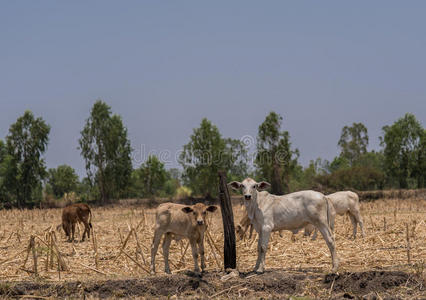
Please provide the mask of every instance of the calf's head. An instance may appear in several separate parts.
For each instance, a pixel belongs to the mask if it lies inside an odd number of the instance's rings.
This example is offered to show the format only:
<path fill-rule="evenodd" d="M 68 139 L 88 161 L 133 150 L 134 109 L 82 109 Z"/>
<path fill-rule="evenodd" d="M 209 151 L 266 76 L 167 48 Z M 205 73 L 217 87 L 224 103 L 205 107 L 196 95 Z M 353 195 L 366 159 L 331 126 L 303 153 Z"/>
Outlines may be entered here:
<path fill-rule="evenodd" d="M 182 211 L 186 213 L 191 215 L 192 218 L 194 223 L 198 225 L 202 225 L 206 224 L 206 218 L 207 212 L 213 212 L 217 210 L 217 206 L 207 206 L 201 203 L 197 203 L 197 204 L 191 206 L 187 206 L 183 208 L 182 207 Z"/>
<path fill-rule="evenodd" d="M 270 183 L 263 181 L 258 183 L 254 180 L 250 178 L 246 178 L 241 182 L 234 181 L 228 184 L 228 186 L 229 186 L 235 190 L 241 190 L 244 197 L 244 199 L 248 201 L 252 199 L 254 194 L 258 191 L 264 190 L 270 187 Z"/>

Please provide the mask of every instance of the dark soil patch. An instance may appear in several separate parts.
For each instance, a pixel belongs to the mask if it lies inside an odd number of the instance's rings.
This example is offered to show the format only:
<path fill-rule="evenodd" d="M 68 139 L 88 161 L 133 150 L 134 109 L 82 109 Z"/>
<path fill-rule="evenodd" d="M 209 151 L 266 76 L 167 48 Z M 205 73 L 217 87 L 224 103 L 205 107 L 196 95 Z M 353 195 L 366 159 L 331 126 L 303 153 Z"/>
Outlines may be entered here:
<path fill-rule="evenodd" d="M 160 275 L 137 279 L 127 279 L 80 282 L 66 282 L 52 283 L 27 281 L 23 282 L 0 282 L 0 296 L 18 298 L 23 295 L 30 295 L 60 298 L 68 297 L 73 298 L 82 298 L 89 295 L 96 298 L 124 298 L 133 297 L 166 298 L 173 296 L 195 296 L 201 298 L 206 298 L 217 295 L 224 298 L 229 297 L 233 298 L 240 297 L 248 298 L 259 297 L 287 298 L 294 295 L 307 295 L 313 298 L 318 298 L 328 294 L 332 284 L 334 298 L 345 299 L 351 299 L 364 296 L 370 293 L 389 291 L 400 286 L 415 287 L 421 289 L 422 285 L 409 274 L 402 272 L 395 272 L 375 271 L 356 273 L 345 273 L 338 275 L 307 274 L 290 272 L 285 270 L 272 270 L 256 276 L 252 274 L 242 274 L 223 283 L 220 279 L 223 274 L 219 272 L 209 272 L 199 277 L 190 272 L 172 275 Z M 306 289 L 307 286 L 314 287 L 312 291 Z M 416 294 L 422 293 L 419 289 Z M 423 289 L 425 285 L 423 281 Z"/>
<path fill-rule="evenodd" d="M 368 295 L 372 293 L 376 293 L 387 292 L 393 289 L 404 286 L 405 287 L 418 287 L 420 291 L 424 291 L 425 283 L 420 279 L 410 274 L 400 271 L 369 271 L 367 272 L 348 273 L 338 274 L 340 275 L 332 274 L 326 275 L 324 279 L 324 283 L 329 290 L 333 284 L 333 292 L 337 293 L 342 292 L 345 299 L 351 299 L 355 298 L 354 295 Z M 399 297 L 388 294 L 387 299 L 398 299 Z"/>

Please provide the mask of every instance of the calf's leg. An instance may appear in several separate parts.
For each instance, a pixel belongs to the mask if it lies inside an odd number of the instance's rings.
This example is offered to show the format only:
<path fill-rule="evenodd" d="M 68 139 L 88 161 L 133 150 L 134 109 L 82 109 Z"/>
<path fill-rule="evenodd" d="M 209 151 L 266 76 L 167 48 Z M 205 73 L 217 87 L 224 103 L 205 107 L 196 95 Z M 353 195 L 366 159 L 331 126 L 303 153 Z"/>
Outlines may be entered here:
<path fill-rule="evenodd" d="M 200 270 L 198 264 L 198 253 L 197 244 L 195 240 L 190 240 L 191 250 L 192 248 L 192 254 L 194 262 L 194 272 L 196 273 L 200 273 Z"/>
<path fill-rule="evenodd" d="M 170 274 L 171 274 L 170 268 L 169 265 L 169 250 L 172 239 L 172 235 L 170 233 L 166 233 L 165 236 L 162 247 L 163 248 L 163 252 L 165 273 Z"/>
<path fill-rule="evenodd" d="M 204 272 L 206 266 L 205 264 L 205 260 L 204 243 L 204 234 L 202 234 L 202 238 L 201 236 L 199 243 L 198 241 L 198 250 L 200 255 L 201 263 L 201 271 Z"/>
<path fill-rule="evenodd" d="M 151 274 L 155 274 L 155 258 L 161 238 L 163 234 L 164 233 L 157 229 L 156 228 L 154 235 L 153 242 L 151 248 L 151 269 L 150 267 Z"/>

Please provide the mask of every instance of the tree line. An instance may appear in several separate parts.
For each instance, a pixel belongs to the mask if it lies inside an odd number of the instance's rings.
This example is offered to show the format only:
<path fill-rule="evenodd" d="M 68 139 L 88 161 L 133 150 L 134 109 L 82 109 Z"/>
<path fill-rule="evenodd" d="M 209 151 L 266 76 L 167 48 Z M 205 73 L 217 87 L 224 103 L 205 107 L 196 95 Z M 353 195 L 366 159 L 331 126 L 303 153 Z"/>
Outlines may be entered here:
<path fill-rule="evenodd" d="M 188 143 L 184 145 L 178 159 L 181 169 L 174 168 L 166 170 L 164 162 L 154 155 L 150 155 L 145 162 L 134 168 L 131 157 L 132 150 L 126 127 L 120 116 L 112 113 L 111 107 L 99 99 L 94 104 L 81 132 L 78 148 L 85 162 L 86 176 L 80 180 L 73 168 L 66 164 L 47 170 L 44 157 L 49 141 L 50 126 L 40 117 L 35 117 L 31 111 L 27 111 L 12 124 L 4 141 L 0 139 L 0 202 L 2 206 L 33 207 L 49 197 L 59 199 L 72 192 L 82 201 L 97 201 L 104 204 L 120 198 L 165 197 L 183 197 L 194 196 L 213 198 L 217 196 L 217 172 L 225 169 L 230 180 L 240 180 L 247 176 L 271 182 L 271 193 L 282 194 L 304 189 L 314 189 L 326 192 L 345 189 L 362 190 L 398 188 L 424 188 L 426 169 L 426 131 L 413 114 L 408 113 L 393 123 L 382 128 L 383 133 L 380 139 L 381 150 L 368 151 L 368 131 L 363 123 L 355 123 L 343 127 L 337 144 L 341 152 L 331 162 L 320 158 L 311 161 L 306 168 L 299 163 L 299 149 L 292 147 L 290 133 L 283 129 L 283 117 L 275 112 L 270 112 L 258 129 L 257 138 L 249 141 L 223 137 L 216 126 L 210 120 L 202 119 L 200 126 L 194 129 Z M 255 151 L 250 153 L 250 143 L 254 143 Z"/>

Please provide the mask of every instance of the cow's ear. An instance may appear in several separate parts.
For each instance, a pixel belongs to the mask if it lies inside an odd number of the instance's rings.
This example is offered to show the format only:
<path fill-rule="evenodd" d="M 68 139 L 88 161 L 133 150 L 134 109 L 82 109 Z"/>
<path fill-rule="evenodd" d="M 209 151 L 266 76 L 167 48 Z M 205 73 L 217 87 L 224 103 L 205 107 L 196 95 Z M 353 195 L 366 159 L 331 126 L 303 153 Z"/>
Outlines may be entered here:
<path fill-rule="evenodd" d="M 187 206 L 185 207 L 183 207 L 182 210 L 183 212 L 188 213 L 193 212 L 193 209 L 191 207 Z"/>
<path fill-rule="evenodd" d="M 257 182 L 256 189 L 259 190 L 263 190 L 267 189 L 271 186 L 270 183 L 263 181 L 258 183 Z"/>
<path fill-rule="evenodd" d="M 242 184 L 240 182 L 234 181 L 232 182 L 231 182 L 227 185 L 230 187 L 235 190 L 238 190 L 241 186 Z"/>
<path fill-rule="evenodd" d="M 217 210 L 217 207 L 215 206 L 209 206 L 206 210 L 210 212 L 213 212 Z"/>

